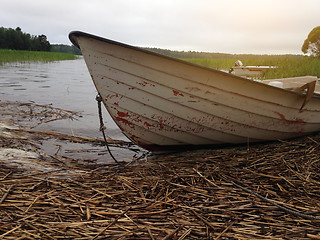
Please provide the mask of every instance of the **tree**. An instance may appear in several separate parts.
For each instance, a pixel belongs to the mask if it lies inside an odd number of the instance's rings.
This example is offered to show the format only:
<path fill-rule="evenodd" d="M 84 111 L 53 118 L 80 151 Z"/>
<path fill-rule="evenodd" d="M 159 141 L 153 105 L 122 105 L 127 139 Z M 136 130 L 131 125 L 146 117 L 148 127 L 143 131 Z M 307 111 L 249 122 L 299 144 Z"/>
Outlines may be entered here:
<path fill-rule="evenodd" d="M 43 51 L 50 51 L 50 44 L 48 40 L 47 42 L 47 38 L 46 36 L 42 34 L 43 35 L 38 35 L 37 38 L 40 44 L 40 49 L 38 50 Z"/>
<path fill-rule="evenodd" d="M 9 28 L 9 29 L 1 27 L 0 28 L 0 49 L 26 50 L 39 51 L 50 51 L 51 46 L 50 43 L 45 35 L 32 36 L 28 33 L 26 33 L 22 32 L 20 26 L 15 29 Z"/>
<path fill-rule="evenodd" d="M 320 57 L 320 26 L 316 27 L 309 33 L 309 34 L 306 40 L 305 40 L 301 49 L 303 53 L 307 54 L 308 53 L 313 56 L 315 56 Z"/>

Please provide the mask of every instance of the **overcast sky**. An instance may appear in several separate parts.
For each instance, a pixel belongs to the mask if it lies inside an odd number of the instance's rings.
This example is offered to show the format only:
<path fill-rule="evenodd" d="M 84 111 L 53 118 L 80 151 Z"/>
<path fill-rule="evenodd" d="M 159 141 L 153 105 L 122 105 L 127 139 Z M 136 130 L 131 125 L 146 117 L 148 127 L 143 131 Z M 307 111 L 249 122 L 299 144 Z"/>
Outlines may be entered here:
<path fill-rule="evenodd" d="M 0 26 L 7 28 L 21 27 L 22 31 L 35 35 L 45 34 L 51 44 L 71 44 L 68 39 L 69 31 L 80 30 L 114 40 L 141 47 L 156 47 L 174 50 L 199 51 L 230 53 L 275 54 L 301 54 L 301 47 L 309 32 L 315 27 L 320 25 L 320 0 L 1 0 L 0 9 Z"/>

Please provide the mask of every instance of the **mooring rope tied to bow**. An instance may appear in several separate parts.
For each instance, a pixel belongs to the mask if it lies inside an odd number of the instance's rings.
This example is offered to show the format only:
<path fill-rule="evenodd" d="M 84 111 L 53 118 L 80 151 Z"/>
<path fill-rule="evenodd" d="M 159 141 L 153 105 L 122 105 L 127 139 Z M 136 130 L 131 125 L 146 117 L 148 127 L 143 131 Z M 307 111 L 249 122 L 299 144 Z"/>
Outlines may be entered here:
<path fill-rule="evenodd" d="M 105 129 L 106 128 L 103 121 L 102 110 L 101 104 L 103 99 L 102 98 L 100 94 L 98 93 L 97 97 L 96 95 L 96 100 L 98 104 L 98 109 L 100 125 L 99 130 L 102 132 L 105 144 L 109 153 L 113 160 L 117 163 L 119 163 L 117 159 L 115 158 L 110 149 L 109 144 L 106 138 Z"/>

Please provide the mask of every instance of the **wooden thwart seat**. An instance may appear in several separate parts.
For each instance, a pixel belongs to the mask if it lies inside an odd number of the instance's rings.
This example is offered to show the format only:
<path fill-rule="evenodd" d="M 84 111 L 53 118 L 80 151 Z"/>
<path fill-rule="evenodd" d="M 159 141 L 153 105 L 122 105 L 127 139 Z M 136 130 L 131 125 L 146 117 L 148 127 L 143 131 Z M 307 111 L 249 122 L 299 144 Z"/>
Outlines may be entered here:
<path fill-rule="evenodd" d="M 299 77 L 287 78 L 279 79 L 263 80 L 263 83 L 268 84 L 272 82 L 281 82 L 282 84 L 282 88 L 285 89 L 291 90 L 297 92 L 304 92 L 306 89 L 306 95 L 303 103 L 300 109 L 301 111 L 304 107 L 312 97 L 314 93 L 320 94 L 320 87 L 317 83 L 318 78 L 315 76 L 302 76 L 304 77 Z"/>
<path fill-rule="evenodd" d="M 317 81 L 317 77 L 315 76 L 303 76 L 301 77 L 284 78 L 280 79 L 273 79 L 263 80 L 262 82 L 266 84 L 270 84 L 272 82 L 280 82 L 283 84 L 282 88 L 292 90 L 299 88 L 308 83 L 315 81 Z M 320 89 L 319 87 L 317 88 L 316 86 L 315 91 L 315 92 L 320 94 Z"/>

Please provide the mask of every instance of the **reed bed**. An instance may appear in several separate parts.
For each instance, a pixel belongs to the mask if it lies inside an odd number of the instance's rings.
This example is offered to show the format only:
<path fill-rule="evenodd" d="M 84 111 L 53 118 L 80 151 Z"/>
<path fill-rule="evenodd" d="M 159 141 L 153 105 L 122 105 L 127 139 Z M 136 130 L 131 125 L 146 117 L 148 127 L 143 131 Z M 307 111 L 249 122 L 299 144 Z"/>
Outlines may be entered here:
<path fill-rule="evenodd" d="M 75 239 L 290 239 L 319 239 L 320 219 L 311 220 L 292 215 L 256 197 L 253 193 L 258 193 L 273 201 L 286 207 L 308 215 L 319 216 L 320 204 L 319 197 L 319 158 L 317 152 L 319 138 L 313 138 L 253 147 L 247 151 L 242 150 L 216 151 L 211 150 L 168 155 L 128 164 L 96 166 L 94 169 L 75 165 L 71 169 L 81 169 L 81 172 L 71 173 L 67 178 L 61 179 L 53 173 L 49 174 L 29 174 L 16 172 L 12 169 L 1 168 L 0 181 L 1 190 L 0 213 L 1 218 L 0 237 L 8 239 L 58 239 L 62 238 Z M 233 181 L 251 190 L 251 194 L 234 185 Z"/>
<path fill-rule="evenodd" d="M 77 59 L 77 56 L 73 54 L 69 53 L 50 52 L 38 51 L 30 51 L 16 50 L 0 49 L 0 65 L 4 63 L 13 62 L 49 62 L 63 60 L 72 60 Z"/>
<path fill-rule="evenodd" d="M 127 162 L 119 160 L 120 164 L 95 163 L 92 159 L 90 164 L 60 155 L 49 155 L 44 153 L 32 161 L 50 164 L 55 169 L 49 171 L 38 169 L 27 170 L 2 163 L 0 169 L 0 239 L 7 239 L 181 239 L 320 239 L 320 158 L 318 153 L 320 146 L 320 135 L 313 135 L 288 141 L 280 141 L 271 143 L 250 145 L 219 149 L 208 149 L 163 155 L 152 155 Z M 0 135 L 0 147 L 13 147 L 30 150 L 31 143 L 42 138 L 53 138 L 57 137 L 43 132 L 38 134 L 33 131 L 33 137 L 14 137 L 10 139 Z M 73 137 L 61 136 L 67 145 Z M 12 129 L 10 133 L 32 130 Z M 53 115 L 48 114 L 50 120 Z M 81 137 L 74 140 L 81 141 Z"/>

